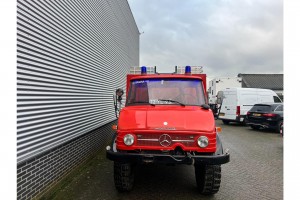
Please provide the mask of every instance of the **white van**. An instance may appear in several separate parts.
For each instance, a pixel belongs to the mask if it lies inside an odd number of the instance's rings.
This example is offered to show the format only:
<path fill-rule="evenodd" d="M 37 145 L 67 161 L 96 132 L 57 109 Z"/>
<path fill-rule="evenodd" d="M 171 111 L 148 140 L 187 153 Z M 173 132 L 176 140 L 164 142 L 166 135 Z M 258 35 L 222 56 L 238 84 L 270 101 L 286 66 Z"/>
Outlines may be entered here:
<path fill-rule="evenodd" d="M 219 92 L 218 96 L 218 100 L 220 104 L 220 110 L 218 116 L 218 118 L 222 120 L 224 124 L 229 124 L 229 122 L 236 122 L 245 123 L 245 117 L 248 111 L 251 109 L 254 104 L 261 103 L 267 103 L 282 102 L 281 100 L 274 91 L 268 89 L 250 88 L 227 88 Z"/>

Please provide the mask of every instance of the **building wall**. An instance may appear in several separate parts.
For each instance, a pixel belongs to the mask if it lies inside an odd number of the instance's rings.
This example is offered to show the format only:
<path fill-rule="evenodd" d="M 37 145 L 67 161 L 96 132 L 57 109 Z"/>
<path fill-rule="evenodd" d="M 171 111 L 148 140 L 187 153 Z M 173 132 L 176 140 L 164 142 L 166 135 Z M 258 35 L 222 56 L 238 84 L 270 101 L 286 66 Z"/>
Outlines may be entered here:
<path fill-rule="evenodd" d="M 17 170 L 17 199 L 31 199 L 46 192 L 50 189 L 75 168 L 81 164 L 87 159 L 97 153 L 103 152 L 105 144 L 109 142 L 113 132 L 111 126 L 115 123 L 113 122 L 106 124 L 106 125 L 81 136 L 66 143 L 56 147 L 38 156 L 36 156 L 18 165 Z"/>
<path fill-rule="evenodd" d="M 139 66 L 139 32 L 127 1 L 119 0 L 96 1 L 90 0 L 56 0 L 52 1 L 18 0 L 17 5 L 17 166 L 18 198 L 28 199 L 42 192 L 51 184 L 56 182 L 73 168 L 94 153 L 100 150 L 110 134 L 105 127 L 115 119 L 112 96 L 116 88 L 125 88 L 126 75 L 129 71 L 131 66 Z M 96 131 L 98 136 L 92 136 Z"/>

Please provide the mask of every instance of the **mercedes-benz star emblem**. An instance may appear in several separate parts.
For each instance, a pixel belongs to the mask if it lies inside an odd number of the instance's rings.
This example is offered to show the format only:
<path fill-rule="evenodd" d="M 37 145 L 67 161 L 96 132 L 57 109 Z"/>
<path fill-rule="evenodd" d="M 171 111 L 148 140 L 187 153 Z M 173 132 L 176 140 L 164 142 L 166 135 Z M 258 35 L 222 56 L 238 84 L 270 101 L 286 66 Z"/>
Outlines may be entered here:
<path fill-rule="evenodd" d="M 159 137 L 159 142 L 161 145 L 166 147 L 170 145 L 172 141 L 170 136 L 168 134 L 164 134 Z"/>

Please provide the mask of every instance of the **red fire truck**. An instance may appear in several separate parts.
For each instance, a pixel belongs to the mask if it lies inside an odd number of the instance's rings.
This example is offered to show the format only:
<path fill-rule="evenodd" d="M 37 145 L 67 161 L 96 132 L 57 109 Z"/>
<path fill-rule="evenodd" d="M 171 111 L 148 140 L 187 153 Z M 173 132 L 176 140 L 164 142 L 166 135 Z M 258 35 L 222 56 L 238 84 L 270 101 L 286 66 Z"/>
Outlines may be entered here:
<path fill-rule="evenodd" d="M 230 156 L 228 152 L 223 152 L 222 144 L 218 134 L 220 128 L 215 126 L 215 121 L 213 113 L 207 104 L 206 87 L 206 74 L 192 74 L 192 67 L 186 65 L 184 74 L 180 74 L 176 72 L 168 74 L 155 73 L 151 74 L 147 73 L 147 68 L 143 66 L 140 74 L 127 74 L 126 102 L 125 107 L 121 109 L 116 105 L 121 104 L 123 92 L 121 88 L 116 91 L 115 106 L 117 111 L 118 123 L 114 128 L 116 131 L 111 146 L 107 146 L 106 154 L 108 159 L 114 161 L 114 178 L 116 189 L 123 192 L 132 190 L 134 181 L 134 167 L 139 164 L 150 163 L 175 164 L 183 164 L 194 165 L 197 186 L 201 194 L 213 194 L 218 192 L 221 180 L 221 165 L 229 162 Z"/>

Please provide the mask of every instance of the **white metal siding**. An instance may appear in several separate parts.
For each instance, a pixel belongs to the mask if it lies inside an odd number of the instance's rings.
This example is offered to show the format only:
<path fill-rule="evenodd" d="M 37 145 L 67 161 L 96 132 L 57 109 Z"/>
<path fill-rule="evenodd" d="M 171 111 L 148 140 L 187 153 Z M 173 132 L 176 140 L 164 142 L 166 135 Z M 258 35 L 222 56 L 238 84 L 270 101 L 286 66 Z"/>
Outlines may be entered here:
<path fill-rule="evenodd" d="M 116 88 L 121 87 L 125 89 L 126 74 L 131 66 L 139 66 L 139 33 L 127 1 L 121 0 L 67 0 L 31 1 L 17 0 L 17 7 L 17 144 L 17 153 L 18 163 L 88 132 L 115 119 L 112 96 Z"/>

